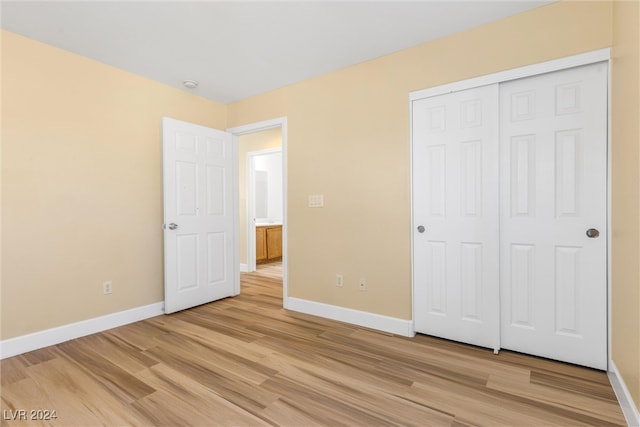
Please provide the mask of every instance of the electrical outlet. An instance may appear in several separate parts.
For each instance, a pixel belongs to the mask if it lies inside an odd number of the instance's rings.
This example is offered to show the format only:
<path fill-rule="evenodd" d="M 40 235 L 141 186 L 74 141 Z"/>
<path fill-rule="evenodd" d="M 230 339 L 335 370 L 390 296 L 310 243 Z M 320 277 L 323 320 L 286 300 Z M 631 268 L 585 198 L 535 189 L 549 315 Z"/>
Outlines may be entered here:
<path fill-rule="evenodd" d="M 339 274 L 337 274 L 336 277 L 336 286 L 339 287 L 343 287 L 343 275 Z"/>
<path fill-rule="evenodd" d="M 111 281 L 107 281 L 103 283 L 103 294 L 107 295 L 108 294 L 112 294 L 112 283 Z"/>
<path fill-rule="evenodd" d="M 360 278 L 359 281 L 359 290 L 362 291 L 366 291 L 366 282 L 364 278 Z"/>

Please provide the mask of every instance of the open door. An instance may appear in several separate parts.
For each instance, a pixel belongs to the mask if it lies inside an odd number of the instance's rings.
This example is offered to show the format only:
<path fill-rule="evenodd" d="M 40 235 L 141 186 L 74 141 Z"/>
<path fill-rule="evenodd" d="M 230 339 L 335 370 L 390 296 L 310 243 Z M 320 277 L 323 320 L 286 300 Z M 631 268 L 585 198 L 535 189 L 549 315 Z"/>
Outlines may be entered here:
<path fill-rule="evenodd" d="M 239 273 L 237 227 L 237 209 L 235 161 L 236 156 L 231 134 L 189 123 L 163 117 L 163 175 L 165 298 L 165 312 L 170 313 L 238 294 L 239 290 Z"/>

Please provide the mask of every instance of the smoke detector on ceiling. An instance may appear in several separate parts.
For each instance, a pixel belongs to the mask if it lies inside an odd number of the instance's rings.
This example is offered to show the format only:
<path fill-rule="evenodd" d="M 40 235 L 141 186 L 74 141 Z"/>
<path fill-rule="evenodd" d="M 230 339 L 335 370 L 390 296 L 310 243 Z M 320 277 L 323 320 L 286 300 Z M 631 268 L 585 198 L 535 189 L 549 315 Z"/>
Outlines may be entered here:
<path fill-rule="evenodd" d="M 191 80 L 184 80 L 183 83 L 184 86 L 189 89 L 195 89 L 198 85 L 199 84 L 197 81 Z"/>

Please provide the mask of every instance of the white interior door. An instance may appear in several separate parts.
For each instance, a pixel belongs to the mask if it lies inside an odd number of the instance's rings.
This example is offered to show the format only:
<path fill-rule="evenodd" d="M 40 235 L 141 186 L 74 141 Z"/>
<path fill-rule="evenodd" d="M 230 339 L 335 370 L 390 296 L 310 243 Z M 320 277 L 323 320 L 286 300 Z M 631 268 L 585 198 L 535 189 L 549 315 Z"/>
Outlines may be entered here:
<path fill-rule="evenodd" d="M 602 369 L 607 368 L 607 188 L 607 63 L 600 63 L 513 81 L 501 85 L 501 255 L 501 341 L 504 348 Z"/>
<path fill-rule="evenodd" d="M 165 267 L 165 312 L 169 313 L 188 308 L 239 293 L 239 270 L 237 237 L 235 231 L 237 227 L 237 217 L 234 161 L 235 157 L 231 134 L 224 132 L 164 117 L 163 122 L 164 243 Z"/>
<path fill-rule="evenodd" d="M 498 151 L 498 84 L 413 101 L 412 111 L 413 183 L 413 243 L 414 325 L 415 331 L 495 349 L 499 346 L 499 318 Z"/>

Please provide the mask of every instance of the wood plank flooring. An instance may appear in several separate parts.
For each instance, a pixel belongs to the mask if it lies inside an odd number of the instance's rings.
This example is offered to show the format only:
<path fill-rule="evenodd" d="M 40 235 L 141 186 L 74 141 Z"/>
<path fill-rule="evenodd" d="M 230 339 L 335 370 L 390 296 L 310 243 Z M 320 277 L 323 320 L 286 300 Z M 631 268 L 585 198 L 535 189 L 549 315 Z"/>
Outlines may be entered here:
<path fill-rule="evenodd" d="M 497 356 L 488 350 L 424 336 L 404 338 L 281 309 L 281 264 L 267 264 L 254 274 L 242 274 L 242 295 L 170 315 L 161 316 L 36 351 L 2 361 L 1 425 L 112 426 L 259 426 L 263 425 L 322 426 L 620 426 L 626 424 L 605 373 L 504 351 Z M 48 414 L 31 410 L 55 411 L 56 419 L 36 420 Z"/>

